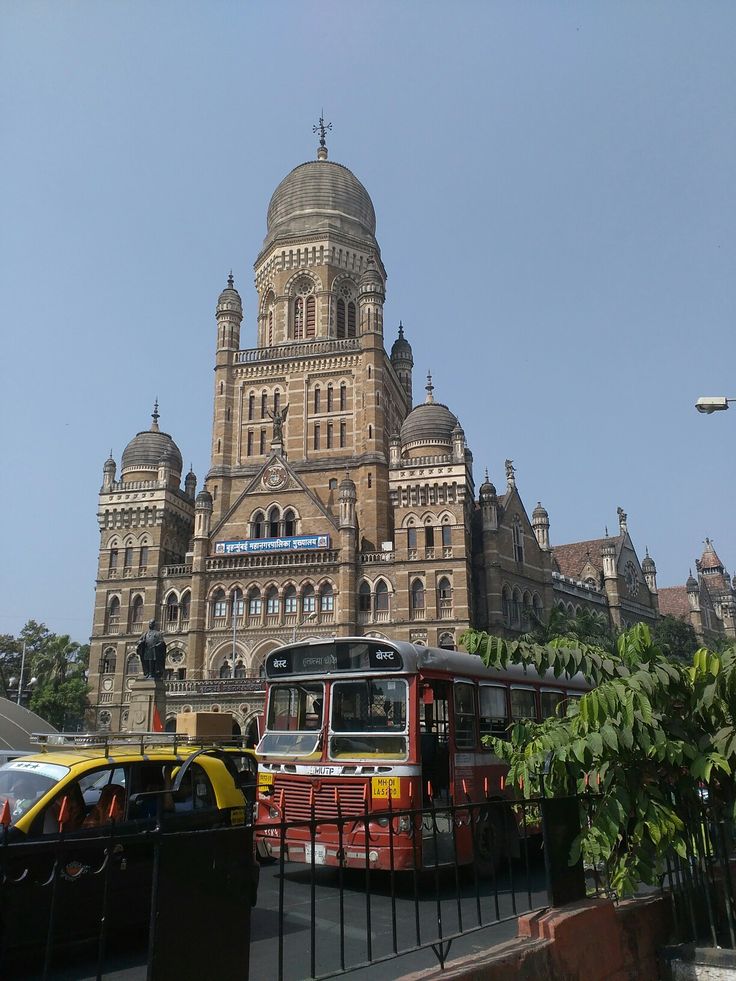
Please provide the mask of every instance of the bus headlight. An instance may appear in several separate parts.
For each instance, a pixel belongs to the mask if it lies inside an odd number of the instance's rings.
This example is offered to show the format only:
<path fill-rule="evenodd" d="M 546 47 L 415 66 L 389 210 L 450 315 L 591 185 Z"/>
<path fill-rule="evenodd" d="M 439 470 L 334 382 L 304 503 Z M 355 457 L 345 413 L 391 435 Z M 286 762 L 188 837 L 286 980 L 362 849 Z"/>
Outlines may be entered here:
<path fill-rule="evenodd" d="M 377 817 L 376 822 L 379 826 L 383 828 L 387 828 L 389 824 L 389 820 L 388 816 L 382 816 L 378 818 Z"/>

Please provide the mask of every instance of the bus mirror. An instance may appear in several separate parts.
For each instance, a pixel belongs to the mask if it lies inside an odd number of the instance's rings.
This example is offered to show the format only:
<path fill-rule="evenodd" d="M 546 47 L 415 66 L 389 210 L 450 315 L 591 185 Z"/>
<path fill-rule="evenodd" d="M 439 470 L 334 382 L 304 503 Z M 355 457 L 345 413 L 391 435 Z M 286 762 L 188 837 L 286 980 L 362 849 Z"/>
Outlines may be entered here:
<path fill-rule="evenodd" d="M 424 705 L 430 705 L 434 703 L 434 695 L 433 690 L 430 685 L 425 685 L 422 690 L 422 701 Z"/>

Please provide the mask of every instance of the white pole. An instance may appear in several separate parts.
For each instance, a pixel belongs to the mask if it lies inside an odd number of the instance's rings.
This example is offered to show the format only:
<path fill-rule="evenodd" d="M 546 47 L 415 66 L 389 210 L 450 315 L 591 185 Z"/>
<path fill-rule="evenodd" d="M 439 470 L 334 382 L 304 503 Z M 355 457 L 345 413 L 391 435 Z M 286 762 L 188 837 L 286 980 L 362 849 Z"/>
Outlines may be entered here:
<path fill-rule="evenodd" d="M 232 657 L 231 678 L 235 679 L 236 663 L 236 644 L 237 622 L 236 609 L 237 589 L 233 593 L 232 609 L 233 629 L 232 652 Z"/>
<path fill-rule="evenodd" d="M 23 685 L 23 678 L 25 661 L 26 653 L 26 642 L 24 639 L 22 653 L 22 657 L 18 687 L 17 704 L 20 705 L 21 703 L 21 697 Z"/>

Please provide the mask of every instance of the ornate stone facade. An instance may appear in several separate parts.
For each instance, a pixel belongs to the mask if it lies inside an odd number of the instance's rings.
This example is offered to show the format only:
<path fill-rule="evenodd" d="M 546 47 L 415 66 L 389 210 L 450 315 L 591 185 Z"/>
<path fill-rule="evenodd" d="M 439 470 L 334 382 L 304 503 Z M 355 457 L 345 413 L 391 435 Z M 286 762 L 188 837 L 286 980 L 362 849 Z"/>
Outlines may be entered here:
<path fill-rule="evenodd" d="M 528 629 L 535 616 L 543 620 L 554 602 L 609 609 L 614 623 L 656 616 L 656 583 L 639 564 L 623 523 L 619 538 L 588 544 L 589 562 L 578 568 L 550 545 L 548 513 L 538 504 L 530 520 L 516 486 L 514 464 L 506 462 L 506 492 L 499 496 L 487 476 L 476 500 L 472 456 L 457 416 L 435 398 L 430 376 L 424 400 L 413 408 L 413 354 L 401 324 L 389 354 L 385 348 L 383 309 L 387 277 L 375 233 L 375 212 L 367 191 L 347 168 L 329 161 L 323 144 L 316 160 L 298 166 L 279 184 L 269 204 L 265 244 L 255 263 L 258 314 L 254 346 L 241 348 L 242 304 L 231 275 L 217 302 L 211 464 L 200 494 L 192 472 L 182 480 L 182 455 L 171 437 L 159 430 L 157 406 L 150 429 L 136 435 L 122 454 L 120 480 L 112 457 L 105 463 L 98 515 L 101 534 L 90 674 L 96 724 L 125 728 L 132 681 L 139 667 L 133 650 L 145 623 L 157 618 L 168 641 L 167 672 L 170 711 L 220 708 L 233 712 L 241 729 L 251 727 L 262 706 L 261 666 L 268 651 L 296 637 L 374 635 L 454 648 L 469 623 L 503 633 Z"/>

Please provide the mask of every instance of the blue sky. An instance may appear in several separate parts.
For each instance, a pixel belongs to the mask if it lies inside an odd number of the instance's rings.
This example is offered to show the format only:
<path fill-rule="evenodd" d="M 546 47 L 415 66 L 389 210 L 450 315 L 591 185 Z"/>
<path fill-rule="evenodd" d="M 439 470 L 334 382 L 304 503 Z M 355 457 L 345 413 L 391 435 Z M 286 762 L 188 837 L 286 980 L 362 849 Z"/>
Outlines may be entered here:
<path fill-rule="evenodd" d="M 0 584 L 0 632 L 16 633 L 30 616 L 83 641 L 91 628 L 98 537 L 96 509 L 104 459 L 149 425 L 153 399 L 159 398 L 162 428 L 171 433 L 202 482 L 209 463 L 216 300 L 231 267 L 246 307 L 242 346 L 255 345 L 253 263 L 263 241 L 269 196 L 286 172 L 316 152 L 312 127 L 324 105 L 331 158 L 349 166 L 372 194 L 388 281 L 385 320 L 389 346 L 400 317 L 415 351 L 415 400 L 430 368 L 437 396 L 459 415 L 474 455 L 477 484 L 486 466 L 499 487 L 509 456 L 529 512 L 540 499 L 549 511 L 553 544 L 600 536 L 623 505 L 641 558 L 648 544 L 663 585 L 683 583 L 708 534 L 726 565 L 736 570 L 736 529 L 732 516 L 736 411 L 701 417 L 692 408 L 698 394 L 735 394 L 734 361 L 736 218 L 733 165 L 736 148 L 736 8 L 732 3 L 392 2 L 122 2 L 5 0 L 0 6 L 0 323 L 3 337 L 0 396 L 4 528 Z"/>

